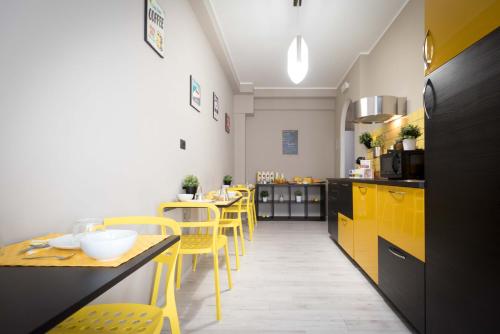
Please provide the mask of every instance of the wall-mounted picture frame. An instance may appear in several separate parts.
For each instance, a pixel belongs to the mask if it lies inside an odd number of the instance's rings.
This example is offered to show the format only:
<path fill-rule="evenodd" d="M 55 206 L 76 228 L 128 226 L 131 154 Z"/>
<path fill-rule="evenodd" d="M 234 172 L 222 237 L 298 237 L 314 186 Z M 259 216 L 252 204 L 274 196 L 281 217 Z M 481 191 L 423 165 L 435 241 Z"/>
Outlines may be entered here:
<path fill-rule="evenodd" d="M 230 131 L 230 127 L 231 127 L 230 121 L 230 117 L 226 112 L 225 115 L 225 130 L 229 135 Z"/>
<path fill-rule="evenodd" d="M 217 122 L 219 119 L 219 111 L 220 107 L 219 102 L 219 97 L 213 91 L 213 117 Z"/>
<path fill-rule="evenodd" d="M 190 104 L 193 108 L 199 112 L 201 111 L 201 86 L 198 81 L 195 80 L 191 74 L 190 79 Z"/>
<path fill-rule="evenodd" d="M 149 44 L 154 51 L 162 58 L 164 58 L 165 48 L 165 28 L 164 30 L 166 20 L 164 11 L 156 0 L 145 0 L 145 25 L 144 38 L 147 44 Z"/>
<path fill-rule="evenodd" d="M 282 154 L 287 155 L 298 155 L 298 130 L 283 130 L 282 133 Z"/>

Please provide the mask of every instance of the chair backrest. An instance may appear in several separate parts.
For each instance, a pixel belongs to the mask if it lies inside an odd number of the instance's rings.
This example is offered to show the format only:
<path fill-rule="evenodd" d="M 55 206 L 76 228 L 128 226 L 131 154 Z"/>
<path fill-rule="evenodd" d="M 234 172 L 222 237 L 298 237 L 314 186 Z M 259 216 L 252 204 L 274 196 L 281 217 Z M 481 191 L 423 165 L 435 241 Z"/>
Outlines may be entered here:
<path fill-rule="evenodd" d="M 251 194 L 249 189 L 245 186 L 238 186 L 234 187 L 227 189 L 231 191 L 236 191 L 240 192 L 243 198 L 238 202 L 242 202 L 241 203 L 245 210 L 246 209 L 250 201 L 250 198 Z"/>
<path fill-rule="evenodd" d="M 160 204 L 158 208 L 158 216 L 164 217 L 165 211 L 176 209 L 204 209 L 207 214 L 206 220 L 198 221 L 187 221 L 179 222 L 179 226 L 182 228 L 207 228 L 212 229 L 213 241 L 213 246 L 216 250 L 217 237 L 219 232 L 218 230 L 220 218 L 220 214 L 219 209 L 215 205 L 210 203 L 194 202 L 166 202 Z"/>
<path fill-rule="evenodd" d="M 151 298 L 151 305 L 156 305 L 158 300 L 159 287 L 163 265 L 167 265 L 167 270 L 165 280 L 166 284 L 165 293 L 165 299 L 166 305 L 162 308 L 172 307 L 167 303 L 171 302 L 175 303 L 175 297 L 168 294 L 173 295 L 174 274 L 177 260 L 180 248 L 180 240 L 154 259 L 157 264 L 153 290 Z M 167 234 L 167 228 L 172 230 L 173 235 L 181 235 L 181 229 L 178 223 L 174 219 L 162 217 L 132 216 L 130 217 L 116 217 L 104 219 L 103 226 L 124 225 L 155 225 L 160 227 L 162 236 Z"/>

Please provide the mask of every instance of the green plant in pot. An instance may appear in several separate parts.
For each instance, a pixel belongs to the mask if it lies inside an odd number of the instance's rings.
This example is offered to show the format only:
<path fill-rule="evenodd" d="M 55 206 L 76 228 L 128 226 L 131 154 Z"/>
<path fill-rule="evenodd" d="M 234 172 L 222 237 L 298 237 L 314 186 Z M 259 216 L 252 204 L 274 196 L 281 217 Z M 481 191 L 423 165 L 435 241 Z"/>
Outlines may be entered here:
<path fill-rule="evenodd" d="M 262 190 L 260 193 L 260 195 L 262 199 L 263 202 L 267 202 L 268 200 L 269 192 L 266 190 Z"/>
<path fill-rule="evenodd" d="M 365 145 L 366 148 L 369 149 L 372 147 L 372 143 L 373 139 L 371 134 L 368 132 L 363 132 L 359 137 L 359 143 Z"/>
<path fill-rule="evenodd" d="M 192 175 L 189 175 L 185 177 L 183 181 L 183 188 L 186 192 L 188 194 L 196 194 L 197 189 L 199 184 L 198 178 L 196 176 Z"/>
<path fill-rule="evenodd" d="M 375 140 L 373 140 L 371 144 L 373 149 L 374 149 L 374 156 L 377 157 L 381 155 L 381 150 L 384 144 L 384 141 L 382 136 L 378 136 Z"/>
<path fill-rule="evenodd" d="M 297 203 L 300 203 L 302 200 L 302 191 L 298 189 L 294 191 L 295 198 Z"/>
<path fill-rule="evenodd" d="M 415 150 L 416 148 L 416 139 L 422 135 L 421 128 L 417 125 L 409 124 L 407 125 L 402 127 L 400 131 L 400 138 L 401 138 L 403 142 L 403 146 L 404 150 Z"/>
<path fill-rule="evenodd" d="M 232 180 L 232 176 L 230 175 L 225 175 L 223 179 L 223 184 L 226 185 L 231 185 Z"/>

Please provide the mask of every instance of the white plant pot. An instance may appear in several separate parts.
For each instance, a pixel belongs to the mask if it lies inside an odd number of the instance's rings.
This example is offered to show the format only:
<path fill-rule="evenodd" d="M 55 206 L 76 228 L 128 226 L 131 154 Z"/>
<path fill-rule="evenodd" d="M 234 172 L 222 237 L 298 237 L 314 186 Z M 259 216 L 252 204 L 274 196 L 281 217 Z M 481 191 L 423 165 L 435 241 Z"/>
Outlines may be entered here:
<path fill-rule="evenodd" d="M 263 202 L 267 202 L 268 198 L 269 197 L 264 197 L 262 198 Z"/>
<path fill-rule="evenodd" d="M 404 139 L 403 142 L 403 147 L 405 151 L 411 150 L 415 150 L 416 148 L 416 138 L 412 138 L 410 139 Z"/>
<path fill-rule="evenodd" d="M 302 201 L 302 196 L 296 196 L 296 201 L 297 203 L 301 203 Z"/>
<path fill-rule="evenodd" d="M 374 147 L 374 157 L 379 157 L 381 154 L 381 147 Z"/>

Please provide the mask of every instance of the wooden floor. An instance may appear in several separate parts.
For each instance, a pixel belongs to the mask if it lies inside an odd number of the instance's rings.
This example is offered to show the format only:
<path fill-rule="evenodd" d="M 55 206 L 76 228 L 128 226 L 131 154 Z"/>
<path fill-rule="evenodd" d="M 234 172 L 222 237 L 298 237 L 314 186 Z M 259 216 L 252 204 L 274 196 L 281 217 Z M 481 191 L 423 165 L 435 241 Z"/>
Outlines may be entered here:
<path fill-rule="evenodd" d="M 225 268 L 221 255 L 222 321 L 216 322 L 212 262 L 212 258 L 208 256 L 202 257 L 197 271 L 187 273 L 182 282 L 182 287 L 176 294 L 182 333 L 229 334 L 265 333 L 314 334 L 353 333 L 411 333 L 408 329 L 361 273 L 353 265 L 329 238 L 325 222 L 261 222 L 257 227 L 253 242 L 246 241 L 247 255 L 241 258 L 241 271 L 235 271 L 234 255 L 230 257 L 233 270 L 233 290 L 228 290 Z M 162 333 L 169 333 L 167 322 Z M 230 238 L 230 251 L 233 255 L 232 238 Z M 185 257 L 185 262 L 190 261 L 190 257 Z"/>

